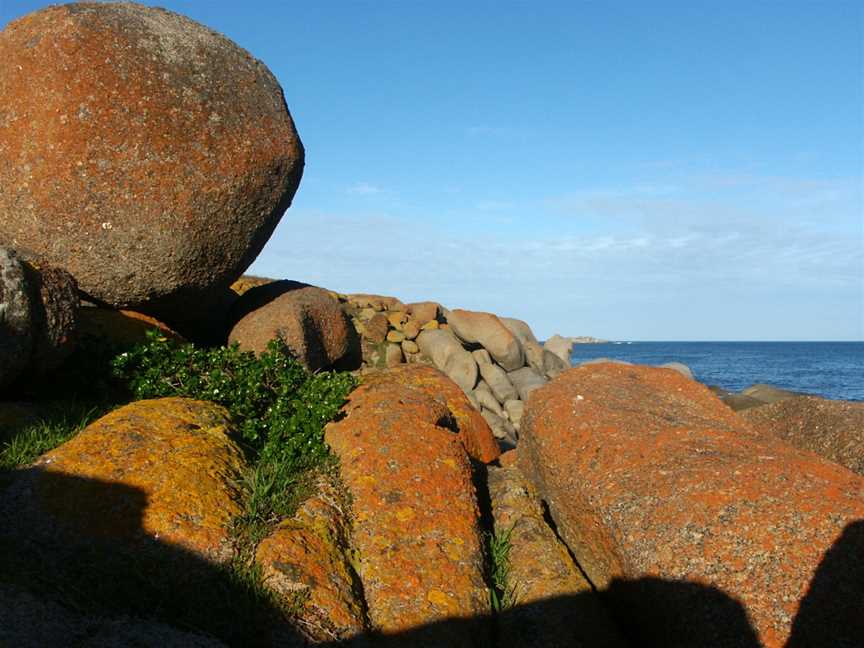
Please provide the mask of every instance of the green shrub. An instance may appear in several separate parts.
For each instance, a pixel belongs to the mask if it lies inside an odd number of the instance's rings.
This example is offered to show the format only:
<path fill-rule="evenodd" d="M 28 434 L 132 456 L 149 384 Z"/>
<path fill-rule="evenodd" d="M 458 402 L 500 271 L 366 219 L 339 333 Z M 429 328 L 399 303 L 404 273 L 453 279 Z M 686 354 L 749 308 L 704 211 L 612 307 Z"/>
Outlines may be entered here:
<path fill-rule="evenodd" d="M 259 356 L 239 349 L 237 345 L 209 349 L 197 348 L 191 344 L 177 344 L 154 331 L 149 333 L 146 343 L 118 356 L 114 361 L 114 375 L 126 383 L 136 399 L 180 396 L 211 401 L 227 408 L 235 424 L 239 439 L 249 454 L 253 468 L 247 479 L 247 514 L 256 520 L 265 522 L 290 513 L 294 499 L 292 495 L 305 471 L 319 465 L 329 454 L 323 439 L 324 425 L 335 418 L 356 381 L 352 374 L 327 372 L 311 374 L 291 356 L 286 346 L 279 340 L 271 341 L 266 351 Z"/>

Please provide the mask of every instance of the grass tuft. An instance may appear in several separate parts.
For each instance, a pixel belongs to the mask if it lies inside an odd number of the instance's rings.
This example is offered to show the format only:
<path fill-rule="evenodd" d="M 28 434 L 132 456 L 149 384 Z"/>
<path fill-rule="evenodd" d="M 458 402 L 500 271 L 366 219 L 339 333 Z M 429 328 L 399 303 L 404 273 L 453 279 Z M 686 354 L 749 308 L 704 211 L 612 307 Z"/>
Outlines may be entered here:
<path fill-rule="evenodd" d="M 65 402 L 54 404 L 36 421 L 19 426 L 9 433 L 9 437 L 0 447 L 0 471 L 12 470 L 29 464 L 44 453 L 55 448 L 73 437 L 103 413 L 103 408 L 95 405 Z"/>
<path fill-rule="evenodd" d="M 512 607 L 516 603 L 515 584 L 510 583 L 510 565 L 511 537 L 514 527 L 513 526 L 502 532 L 487 533 L 487 549 L 490 562 L 490 578 L 492 587 L 490 589 L 491 607 L 494 612 L 500 612 Z"/>

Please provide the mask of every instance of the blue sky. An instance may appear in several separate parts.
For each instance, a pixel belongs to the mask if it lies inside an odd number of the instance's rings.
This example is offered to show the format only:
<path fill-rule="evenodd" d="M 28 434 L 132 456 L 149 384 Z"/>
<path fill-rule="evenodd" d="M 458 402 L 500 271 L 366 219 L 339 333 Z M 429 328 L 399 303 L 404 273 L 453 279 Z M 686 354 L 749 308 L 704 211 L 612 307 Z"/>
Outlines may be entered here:
<path fill-rule="evenodd" d="M 258 274 L 302 280 L 345 292 L 373 292 L 520 317 L 539 334 L 592 335 L 614 339 L 779 340 L 864 339 L 864 10 L 858 2 L 388 2 L 163 1 L 155 3 L 191 17 L 223 33 L 264 61 L 280 80 L 307 151 L 306 172 L 295 201 L 251 271 Z M 0 0 L 0 25 L 45 3 Z"/>

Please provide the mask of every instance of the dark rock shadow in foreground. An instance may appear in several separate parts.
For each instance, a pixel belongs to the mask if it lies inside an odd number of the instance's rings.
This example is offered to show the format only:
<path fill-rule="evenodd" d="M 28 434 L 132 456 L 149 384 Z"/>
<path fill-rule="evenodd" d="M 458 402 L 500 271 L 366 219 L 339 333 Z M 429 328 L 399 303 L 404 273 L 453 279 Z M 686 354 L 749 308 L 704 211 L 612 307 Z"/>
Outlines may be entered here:
<path fill-rule="evenodd" d="M 0 527 L 0 586 L 8 596 L 0 596 L 0 645 L 31 646 L 56 646 L 79 645 L 86 637 L 64 636 L 64 623 L 43 623 L 32 625 L 33 610 L 9 609 L 10 601 L 34 600 L 34 609 L 55 610 L 59 615 L 84 621 L 73 624 L 86 635 L 114 619 L 142 619 L 161 622 L 183 631 L 216 638 L 230 645 L 257 646 L 272 645 L 271 632 L 278 631 L 280 645 L 303 646 L 300 636 L 281 623 L 280 610 L 245 579 L 239 578 L 226 566 L 217 565 L 183 548 L 156 540 L 141 529 L 142 514 L 147 504 L 146 495 L 137 488 L 30 468 L 5 474 L 0 482 L 0 515 L 5 522 Z M 40 502 L 37 491 L 51 492 L 60 489 L 69 495 L 63 499 L 82 503 L 77 511 L 52 510 L 51 502 Z"/>

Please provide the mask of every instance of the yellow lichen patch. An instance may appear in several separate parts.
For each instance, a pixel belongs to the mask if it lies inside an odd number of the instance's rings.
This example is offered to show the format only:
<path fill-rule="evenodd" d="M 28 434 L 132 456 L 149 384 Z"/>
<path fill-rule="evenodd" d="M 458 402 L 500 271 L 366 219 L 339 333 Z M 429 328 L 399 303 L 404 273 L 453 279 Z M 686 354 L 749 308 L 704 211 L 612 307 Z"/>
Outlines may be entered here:
<path fill-rule="evenodd" d="M 230 286 L 230 289 L 239 296 L 241 296 L 246 292 L 252 288 L 269 284 L 275 282 L 275 279 L 266 278 L 249 275 L 243 275 Z"/>
<path fill-rule="evenodd" d="M 241 511 L 235 487 L 243 464 L 241 451 L 227 436 L 230 424 L 226 410 L 210 403 L 179 398 L 166 398 L 129 404 L 99 419 L 70 441 L 41 457 L 34 465 L 47 477 L 37 480 L 34 495 L 42 510 L 64 524 L 80 530 L 84 534 L 119 540 L 130 539 L 142 533 L 161 542 L 174 544 L 205 557 L 220 560 L 227 556 L 227 523 Z M 70 477 L 74 479 L 55 479 L 50 476 Z"/>
<path fill-rule="evenodd" d="M 341 461 L 340 472 L 352 500 L 354 519 L 352 538 L 357 552 L 356 569 L 363 586 L 370 621 L 375 628 L 386 634 L 421 628 L 450 617 L 480 617 L 489 610 L 489 594 L 484 582 L 483 557 L 471 468 L 461 434 L 454 434 L 450 410 L 435 396 L 398 381 L 402 372 L 396 371 L 390 376 L 374 376 L 351 395 L 344 419 L 328 425 L 324 438 Z M 444 646 L 476 646 L 475 632 L 483 624 L 456 624 L 441 629 L 447 636 Z M 380 477 L 376 480 L 368 479 L 369 474 Z"/>
<path fill-rule="evenodd" d="M 401 522 L 405 522 L 411 520 L 415 515 L 414 511 L 409 507 L 405 507 L 396 511 L 396 518 Z"/>
<path fill-rule="evenodd" d="M 427 600 L 434 605 L 440 608 L 448 608 L 452 607 L 451 601 L 445 592 L 437 589 L 430 589 L 427 594 Z"/>
<path fill-rule="evenodd" d="M 336 638 L 343 639 L 362 632 L 365 628 L 362 606 L 354 591 L 353 560 L 348 544 L 346 521 L 344 517 L 344 497 L 332 482 L 322 478 L 316 485 L 316 494 L 303 503 L 294 517 L 281 523 L 274 532 L 260 543 L 256 553 L 256 561 L 261 567 L 266 582 L 271 589 L 288 597 L 297 591 L 308 590 L 308 597 L 296 614 L 299 621 L 296 625 L 309 640 L 316 641 Z"/>

